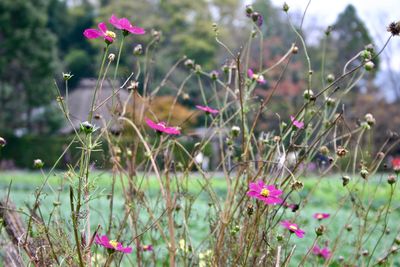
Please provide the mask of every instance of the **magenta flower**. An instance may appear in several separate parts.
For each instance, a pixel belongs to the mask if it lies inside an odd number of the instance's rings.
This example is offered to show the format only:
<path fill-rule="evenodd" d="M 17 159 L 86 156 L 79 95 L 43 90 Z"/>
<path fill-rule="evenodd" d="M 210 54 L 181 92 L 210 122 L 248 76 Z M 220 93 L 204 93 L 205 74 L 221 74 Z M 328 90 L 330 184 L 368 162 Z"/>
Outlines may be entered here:
<path fill-rule="evenodd" d="M 319 256 L 319 257 L 323 257 L 325 259 L 329 259 L 331 256 L 331 252 L 328 247 L 321 248 L 317 246 L 319 245 L 315 245 L 312 250 L 313 254 Z"/>
<path fill-rule="evenodd" d="M 256 81 L 260 84 L 265 84 L 266 82 L 266 80 L 265 80 L 263 75 L 262 74 L 258 74 L 254 73 L 252 69 L 248 69 L 247 73 L 249 78 Z"/>
<path fill-rule="evenodd" d="M 104 38 L 105 41 L 110 44 L 111 43 L 113 42 L 116 37 L 116 35 L 114 32 L 107 30 L 107 27 L 105 23 L 103 22 L 102 22 L 98 24 L 98 26 L 99 30 L 95 29 L 86 29 L 83 33 L 84 36 L 89 39 Z"/>
<path fill-rule="evenodd" d="M 296 128 L 300 129 L 304 128 L 304 122 L 297 121 L 294 116 L 290 116 L 290 118 L 293 124 Z"/>
<path fill-rule="evenodd" d="M 299 238 L 303 238 L 305 233 L 305 231 L 299 228 L 297 224 L 291 223 L 290 221 L 286 220 L 281 222 L 281 226 L 288 229 L 291 233 L 295 233 Z"/>
<path fill-rule="evenodd" d="M 153 251 L 153 249 L 152 245 L 142 245 L 141 248 L 143 251 Z"/>
<path fill-rule="evenodd" d="M 162 122 L 156 123 L 151 120 L 147 118 L 145 120 L 148 126 L 153 129 L 160 133 L 164 133 L 172 135 L 177 135 L 181 134 L 180 130 L 176 127 L 167 127 L 165 122 Z"/>
<path fill-rule="evenodd" d="M 260 181 L 252 183 L 249 184 L 249 190 L 247 193 L 248 196 L 262 200 L 265 204 L 270 205 L 279 204 L 283 202 L 283 200 L 279 197 L 282 193 L 282 191 L 277 189 L 274 185 L 268 185 L 264 184 L 264 182 L 260 180 Z"/>
<path fill-rule="evenodd" d="M 196 108 L 200 110 L 207 112 L 205 113 L 213 114 L 217 114 L 219 111 L 215 109 L 211 108 L 207 106 L 196 105 Z"/>
<path fill-rule="evenodd" d="M 140 35 L 145 34 L 145 30 L 142 28 L 135 26 L 133 26 L 127 18 L 118 18 L 113 14 L 109 20 L 109 22 L 116 28 L 125 31 L 126 35 L 129 32 L 133 34 Z"/>
<path fill-rule="evenodd" d="M 119 251 L 124 253 L 128 253 L 128 254 L 132 252 L 132 247 L 123 247 L 121 243 L 116 241 L 117 240 L 109 240 L 107 236 L 105 235 L 102 236 L 96 235 L 95 239 L 95 243 L 104 247 L 111 250 Z"/>
<path fill-rule="evenodd" d="M 330 214 L 328 213 L 315 213 L 313 216 L 313 218 L 320 220 L 329 218 L 330 216 Z"/>

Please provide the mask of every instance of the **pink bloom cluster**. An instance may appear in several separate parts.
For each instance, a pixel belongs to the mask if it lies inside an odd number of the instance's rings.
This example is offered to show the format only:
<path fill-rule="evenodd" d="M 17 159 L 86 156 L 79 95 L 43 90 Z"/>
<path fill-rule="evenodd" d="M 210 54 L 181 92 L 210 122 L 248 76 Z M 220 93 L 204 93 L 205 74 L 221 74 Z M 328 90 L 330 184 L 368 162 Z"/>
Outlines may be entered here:
<path fill-rule="evenodd" d="M 86 29 L 83 33 L 83 34 L 86 38 L 91 39 L 103 38 L 107 42 L 105 43 L 111 44 L 114 40 L 116 38 L 116 34 L 113 32 L 108 30 L 106 24 L 102 22 L 98 24 L 98 29 Z M 124 35 L 126 35 L 129 33 L 140 35 L 145 33 L 145 29 L 135 26 L 133 26 L 127 18 L 118 18 L 114 15 L 113 14 L 109 20 L 109 21 L 114 27 L 123 31 Z"/>
<path fill-rule="evenodd" d="M 128 254 L 132 252 L 132 247 L 123 247 L 121 243 L 116 241 L 117 240 L 109 240 L 107 236 L 105 235 L 102 236 L 96 235 L 95 239 L 95 243 L 104 247 L 111 250 L 119 251 L 124 253 L 128 253 Z"/>
<path fill-rule="evenodd" d="M 287 229 L 292 233 L 293 233 L 300 238 L 303 238 L 305 233 L 305 231 L 299 228 L 298 225 L 287 220 L 281 222 L 281 226 Z"/>
<path fill-rule="evenodd" d="M 323 257 L 325 259 L 329 259 L 331 256 L 331 252 L 328 247 L 321 248 L 317 245 L 315 245 L 312 250 L 313 254 L 319 256 L 319 257 Z"/>
<path fill-rule="evenodd" d="M 250 183 L 249 186 L 249 190 L 247 193 L 248 196 L 261 200 L 266 204 L 269 205 L 279 204 L 283 202 L 283 200 L 279 197 L 282 193 L 282 191 L 277 189 L 274 185 L 268 185 L 264 184 L 264 182 L 260 180 L 260 181 L 254 183 Z"/>
<path fill-rule="evenodd" d="M 258 74 L 254 73 L 252 69 L 248 69 L 247 74 L 249 78 L 256 81 L 260 84 L 265 84 L 266 82 L 266 81 L 263 75 L 262 74 Z"/>
<path fill-rule="evenodd" d="M 290 118 L 293 124 L 296 128 L 300 129 L 304 128 L 304 122 L 303 122 L 296 120 L 294 116 L 290 116 Z"/>
<path fill-rule="evenodd" d="M 217 114 L 219 111 L 210 107 L 206 106 L 196 105 L 196 108 L 210 114 Z"/>
<path fill-rule="evenodd" d="M 162 122 L 156 123 L 153 121 L 147 118 L 145 120 L 148 126 L 153 129 L 160 133 L 164 133 L 172 135 L 177 135 L 181 134 L 180 130 L 176 127 L 167 127 L 165 122 Z"/>

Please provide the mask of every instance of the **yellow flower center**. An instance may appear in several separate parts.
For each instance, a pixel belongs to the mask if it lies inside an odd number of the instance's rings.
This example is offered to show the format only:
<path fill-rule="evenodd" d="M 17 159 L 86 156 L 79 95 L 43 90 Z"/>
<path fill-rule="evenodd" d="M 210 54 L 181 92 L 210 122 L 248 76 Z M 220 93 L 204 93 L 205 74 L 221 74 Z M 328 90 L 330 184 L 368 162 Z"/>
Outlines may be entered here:
<path fill-rule="evenodd" d="M 293 225 L 290 225 L 289 228 L 290 230 L 295 231 L 299 229 L 295 226 Z"/>
<path fill-rule="evenodd" d="M 116 34 L 112 31 L 107 30 L 106 33 L 107 36 L 112 38 L 113 39 L 117 38 L 116 37 Z"/>
<path fill-rule="evenodd" d="M 270 193 L 270 191 L 268 189 L 264 188 L 262 189 L 260 194 L 265 197 L 268 197 Z"/>
<path fill-rule="evenodd" d="M 110 240 L 109 243 L 114 249 L 116 249 L 118 245 L 118 242 L 115 240 Z"/>

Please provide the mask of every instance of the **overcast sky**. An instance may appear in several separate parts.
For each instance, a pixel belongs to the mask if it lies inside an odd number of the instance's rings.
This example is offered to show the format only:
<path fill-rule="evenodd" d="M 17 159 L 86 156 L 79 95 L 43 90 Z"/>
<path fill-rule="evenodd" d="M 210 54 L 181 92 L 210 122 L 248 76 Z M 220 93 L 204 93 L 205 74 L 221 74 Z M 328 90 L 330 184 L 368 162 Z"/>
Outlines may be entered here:
<path fill-rule="evenodd" d="M 400 0 L 316 0 L 312 0 L 306 17 L 305 26 L 313 24 L 317 21 L 317 25 L 324 29 L 329 25 L 333 24 L 336 19 L 338 14 L 343 11 L 348 4 L 354 5 L 359 16 L 366 24 L 377 45 L 377 49 L 381 48 L 382 43 L 391 35 L 386 32 L 386 27 L 391 21 L 400 21 Z M 392 56 L 390 62 L 391 68 L 400 71 L 400 36 L 392 40 L 386 52 L 383 56 L 387 58 L 390 53 Z M 295 12 L 302 13 L 306 7 L 309 0 L 271 0 L 277 6 L 282 6 L 285 1 L 290 7 L 289 12 Z M 382 57 L 382 67 L 387 68 L 386 60 Z M 251 3 L 251 1 L 246 2 Z"/>

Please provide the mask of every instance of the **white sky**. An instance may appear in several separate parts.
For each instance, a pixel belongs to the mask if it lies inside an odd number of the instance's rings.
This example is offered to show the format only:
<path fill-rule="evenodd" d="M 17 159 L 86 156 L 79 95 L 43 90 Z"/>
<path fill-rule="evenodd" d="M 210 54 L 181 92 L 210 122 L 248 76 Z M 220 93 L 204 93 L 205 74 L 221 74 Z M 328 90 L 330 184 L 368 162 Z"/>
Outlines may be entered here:
<path fill-rule="evenodd" d="M 367 26 L 379 50 L 383 43 L 391 35 L 386 31 L 386 27 L 391 21 L 400 21 L 400 0 L 311 0 L 305 22 L 305 27 L 310 26 L 314 27 L 315 21 L 318 26 L 324 29 L 335 22 L 337 15 L 343 11 L 348 4 L 352 4 L 356 9 L 359 16 Z M 381 59 L 383 69 L 387 68 L 389 64 L 391 68 L 400 71 L 400 37 L 393 38 L 385 53 Z M 285 1 L 290 6 L 289 14 L 292 12 L 302 13 L 306 7 L 309 0 L 272 0 L 272 3 L 279 7 L 281 7 Z M 390 63 L 387 59 L 390 54 L 391 56 Z M 251 1 L 246 1 L 247 3 L 251 3 Z"/>

